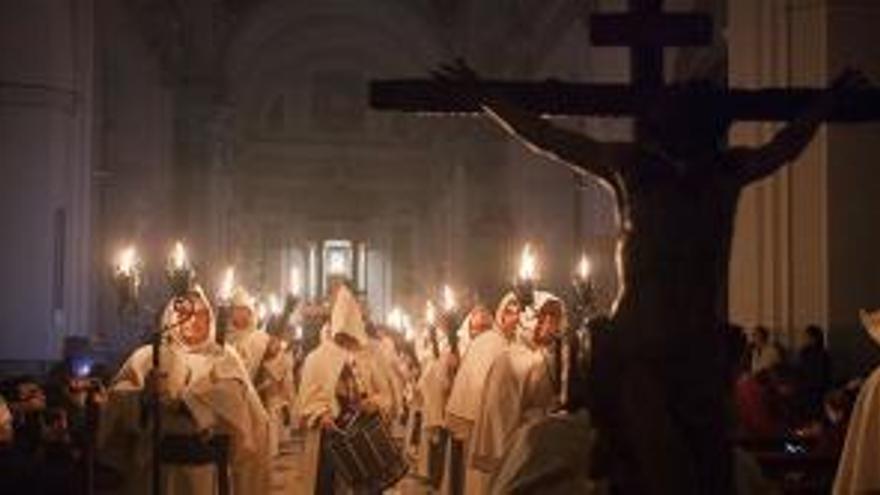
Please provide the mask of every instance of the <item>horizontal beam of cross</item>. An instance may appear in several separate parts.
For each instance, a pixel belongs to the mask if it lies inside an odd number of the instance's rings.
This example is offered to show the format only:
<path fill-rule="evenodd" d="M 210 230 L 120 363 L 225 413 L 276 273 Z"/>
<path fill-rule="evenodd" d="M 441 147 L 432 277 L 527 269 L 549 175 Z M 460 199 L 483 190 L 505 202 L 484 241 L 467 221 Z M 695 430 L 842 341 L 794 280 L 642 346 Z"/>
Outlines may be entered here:
<path fill-rule="evenodd" d="M 590 84 L 553 81 L 539 82 L 518 82 L 484 81 L 483 88 L 531 112 L 549 116 L 569 116 L 586 115 L 616 117 L 636 116 L 670 88 L 642 90 L 615 84 Z M 479 109 L 456 93 L 454 89 L 431 80 L 408 79 L 370 82 L 370 106 L 375 109 L 429 114 L 476 113 Z M 718 96 L 724 99 L 728 115 L 736 121 L 784 121 L 793 119 L 814 99 L 823 93 L 823 89 L 801 88 L 774 88 L 757 90 L 735 89 L 723 91 Z M 880 89 L 871 88 L 840 95 L 839 103 L 829 120 L 852 122 L 880 120 Z"/>

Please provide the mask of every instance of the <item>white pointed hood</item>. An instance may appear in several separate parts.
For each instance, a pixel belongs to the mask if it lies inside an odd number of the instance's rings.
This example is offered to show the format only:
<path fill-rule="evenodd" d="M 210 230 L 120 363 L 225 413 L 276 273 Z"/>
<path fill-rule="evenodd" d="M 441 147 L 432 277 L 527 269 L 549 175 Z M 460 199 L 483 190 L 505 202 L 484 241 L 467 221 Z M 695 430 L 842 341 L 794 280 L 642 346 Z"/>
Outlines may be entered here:
<path fill-rule="evenodd" d="M 330 324 L 330 335 L 335 338 L 339 334 L 344 334 L 352 338 L 362 346 L 368 345 L 368 338 L 365 328 L 365 324 L 360 306 L 351 291 L 347 286 L 344 285 L 339 288 L 331 311 Z"/>
<path fill-rule="evenodd" d="M 862 324 L 872 339 L 878 344 L 880 344 L 880 310 L 877 310 L 870 312 L 861 309 L 859 313 Z"/>
<path fill-rule="evenodd" d="M 167 330 L 171 341 L 186 352 L 197 353 L 204 352 L 215 347 L 216 322 L 212 307 L 203 289 L 199 285 L 195 285 L 179 308 L 174 306 L 179 303 L 176 297 L 167 303 L 163 312 L 161 322 L 162 328 Z M 191 303 L 196 300 L 200 301 L 207 310 L 209 321 L 207 334 L 197 343 L 186 343 L 183 338 L 182 332 L 190 322 L 186 321 L 193 316 L 185 314 L 192 309 Z"/>

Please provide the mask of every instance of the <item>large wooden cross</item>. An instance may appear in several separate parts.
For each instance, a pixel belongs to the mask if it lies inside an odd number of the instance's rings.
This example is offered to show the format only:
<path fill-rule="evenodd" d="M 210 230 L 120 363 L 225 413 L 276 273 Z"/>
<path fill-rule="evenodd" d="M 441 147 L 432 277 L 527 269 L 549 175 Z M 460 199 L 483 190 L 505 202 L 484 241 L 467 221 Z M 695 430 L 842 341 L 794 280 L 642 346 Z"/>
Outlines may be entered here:
<path fill-rule="evenodd" d="M 664 83 L 663 56 L 665 47 L 706 45 L 711 41 L 712 33 L 711 17 L 704 14 L 663 12 L 663 0 L 629 0 L 630 12 L 591 15 L 591 41 L 598 46 L 629 46 L 631 54 L 632 85 L 576 83 L 555 81 L 525 82 L 487 80 L 483 82 L 485 88 L 528 111 L 547 116 L 558 115 L 635 116 L 638 130 L 640 112 L 671 88 Z M 480 109 L 453 94 L 450 88 L 431 80 L 407 79 L 398 80 L 372 81 L 370 87 L 370 103 L 373 109 L 425 113 L 479 113 Z M 824 90 L 813 88 L 776 88 L 758 90 L 730 89 L 721 94 L 727 115 L 735 121 L 770 121 L 791 120 Z M 850 122 L 880 120 L 880 89 L 867 89 L 842 95 L 829 120 Z"/>

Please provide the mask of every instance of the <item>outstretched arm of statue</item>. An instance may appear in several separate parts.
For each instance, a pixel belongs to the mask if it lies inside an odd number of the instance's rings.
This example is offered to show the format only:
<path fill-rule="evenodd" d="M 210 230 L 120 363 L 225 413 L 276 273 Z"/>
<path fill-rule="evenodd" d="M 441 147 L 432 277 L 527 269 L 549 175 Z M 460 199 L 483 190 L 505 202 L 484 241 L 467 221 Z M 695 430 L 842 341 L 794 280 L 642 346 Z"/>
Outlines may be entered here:
<path fill-rule="evenodd" d="M 756 148 L 740 148 L 732 150 L 744 184 L 760 180 L 772 174 L 786 164 L 796 159 L 804 150 L 813 138 L 820 125 L 829 117 L 835 106 L 838 94 L 842 91 L 860 88 L 867 85 L 867 80 L 861 72 L 853 70 L 845 70 L 835 78 L 831 88 L 810 105 L 803 114 L 779 131 L 769 143 Z"/>
<path fill-rule="evenodd" d="M 540 116 L 524 110 L 505 100 L 482 90 L 478 74 L 461 59 L 457 59 L 454 63 L 442 65 L 432 73 L 435 79 L 451 86 L 454 90 L 463 92 L 462 96 L 474 100 L 495 122 L 509 133 L 519 138 L 532 150 L 558 160 L 579 174 L 589 174 L 611 185 L 616 183 L 615 175 L 625 161 L 627 145 L 601 142 L 582 134 L 555 126 Z"/>

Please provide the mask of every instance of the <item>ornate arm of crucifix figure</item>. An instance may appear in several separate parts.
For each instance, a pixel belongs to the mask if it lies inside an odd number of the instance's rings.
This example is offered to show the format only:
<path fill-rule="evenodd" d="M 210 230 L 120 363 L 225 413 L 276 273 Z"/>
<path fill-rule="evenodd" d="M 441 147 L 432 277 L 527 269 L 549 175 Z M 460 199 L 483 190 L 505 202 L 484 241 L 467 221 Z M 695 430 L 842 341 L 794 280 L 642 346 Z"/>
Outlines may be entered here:
<path fill-rule="evenodd" d="M 495 122 L 509 133 L 521 139 L 531 150 L 558 160 L 579 174 L 589 174 L 604 182 L 607 187 L 615 189 L 618 182 L 617 175 L 626 159 L 625 155 L 628 148 L 625 144 L 600 142 L 585 135 L 555 126 L 543 118 L 520 108 L 501 98 L 481 91 L 479 76 L 459 58 L 455 63 L 441 66 L 438 70 L 432 72 L 435 78 L 465 92 L 465 97 L 473 98 Z"/>
<path fill-rule="evenodd" d="M 779 131 L 769 143 L 756 148 L 733 148 L 731 152 L 743 185 L 760 180 L 772 174 L 786 164 L 794 160 L 803 152 L 814 136 L 819 127 L 831 114 L 834 109 L 839 91 L 862 87 L 867 84 L 866 78 L 858 71 L 846 70 L 836 77 L 830 89 L 807 108 L 803 114 Z"/>

